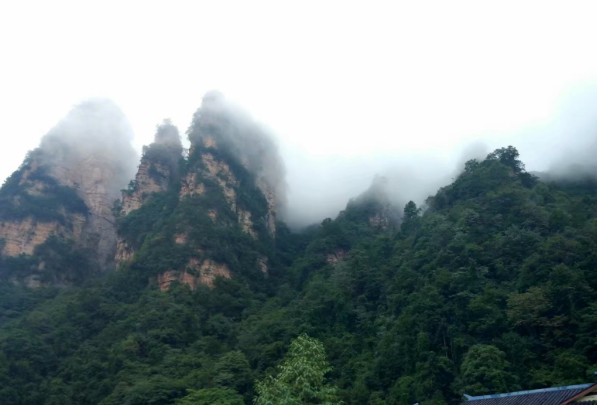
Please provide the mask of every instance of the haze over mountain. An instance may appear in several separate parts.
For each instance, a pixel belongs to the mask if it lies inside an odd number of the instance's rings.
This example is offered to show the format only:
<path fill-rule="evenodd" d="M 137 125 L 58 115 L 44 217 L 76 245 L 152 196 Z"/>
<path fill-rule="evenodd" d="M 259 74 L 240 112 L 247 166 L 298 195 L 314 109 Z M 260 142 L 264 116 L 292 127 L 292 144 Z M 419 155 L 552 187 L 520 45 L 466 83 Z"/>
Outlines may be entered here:
<path fill-rule="evenodd" d="M 580 138 L 595 126 L 577 127 L 593 119 L 597 57 L 591 50 L 597 29 L 591 21 L 595 6 L 591 2 L 555 3 L 532 1 L 488 6 L 465 0 L 430 6 L 407 2 L 378 2 L 375 6 L 341 3 L 285 5 L 262 1 L 240 4 L 175 2 L 167 7 L 152 3 L 144 5 L 141 19 L 137 5 L 104 2 L 100 8 L 59 0 L 50 4 L 39 3 L 34 17 L 26 4 L 12 2 L 2 5 L 1 38 L 17 37 L 19 41 L 3 41 L 6 64 L 0 78 L 0 108 L 4 117 L 3 146 L 0 150 L 0 179 L 9 176 L 27 151 L 37 146 L 41 137 L 76 104 L 91 97 L 108 97 L 123 109 L 135 133 L 135 149 L 152 142 L 154 127 L 167 117 L 184 132 L 204 92 L 217 88 L 276 133 L 287 169 L 287 184 L 292 198 L 288 209 L 296 214 L 296 226 L 319 221 L 341 210 L 346 199 L 365 190 L 374 175 L 393 167 L 379 167 L 378 161 L 425 161 L 425 168 L 413 167 L 414 173 L 450 173 L 467 145 L 482 140 L 490 151 L 505 145 L 516 145 L 529 170 L 544 172 L 570 143 L 583 150 L 590 142 Z"/>
<path fill-rule="evenodd" d="M 471 396 L 597 382 L 597 55 L 594 51 L 596 5 L 588 2 L 372 2 L 238 2 L 57 2 L 10 2 L 0 5 L 0 37 L 3 61 L 0 77 L 0 110 L 4 115 L 0 145 L 0 244 L 0 405 L 458 405 Z"/>
<path fill-rule="evenodd" d="M 584 382 L 597 363 L 594 316 L 596 292 L 597 188 L 590 156 L 561 154 L 563 161 L 576 162 L 585 171 L 547 170 L 540 179 L 529 173 L 512 145 L 487 153 L 483 143 L 469 145 L 450 170 L 439 170 L 442 164 L 416 157 L 375 162 L 378 175 L 368 181 L 359 164 L 336 167 L 354 181 L 338 187 L 332 178 L 318 178 L 330 187 L 318 197 L 341 194 L 363 182 L 367 188 L 349 197 L 338 214 L 331 204 L 300 202 L 286 189 L 284 158 L 269 130 L 218 92 L 206 93 L 186 133 L 190 147 L 184 150 L 179 129 L 168 119 L 155 128 L 153 142 L 144 148 L 136 171 L 129 127 L 119 108 L 104 99 L 80 103 L 48 133 L 0 189 L 0 360 L 0 396 L 7 405 L 72 403 L 88 405 L 186 404 L 198 398 L 246 404 L 282 390 L 272 378 L 292 340 L 289 362 L 297 341 L 314 344 L 329 401 L 358 405 L 457 404 L 462 392 L 479 394 Z M 303 225 L 311 218 L 300 212 L 327 212 L 332 216 L 298 233 L 291 232 L 284 219 Z M 425 199 L 424 207 L 408 199 Z M 333 369 L 323 367 L 328 355 Z"/>

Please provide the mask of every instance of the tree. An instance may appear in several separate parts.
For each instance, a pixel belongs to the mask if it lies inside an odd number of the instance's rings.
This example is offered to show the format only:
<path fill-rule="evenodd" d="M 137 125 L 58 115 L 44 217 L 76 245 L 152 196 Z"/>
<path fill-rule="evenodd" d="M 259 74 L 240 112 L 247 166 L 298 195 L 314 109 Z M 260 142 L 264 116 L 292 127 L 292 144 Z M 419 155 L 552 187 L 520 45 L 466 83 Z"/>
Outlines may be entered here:
<path fill-rule="evenodd" d="M 520 388 L 517 384 L 517 380 L 515 376 L 507 370 L 510 364 L 505 359 L 506 355 L 495 346 L 479 344 L 471 347 L 466 354 L 461 367 L 461 374 L 457 381 L 457 388 L 463 393 L 474 395 L 491 394 L 502 393 L 516 390 Z"/>
<path fill-rule="evenodd" d="M 234 390 L 225 388 L 210 388 L 212 389 L 188 390 L 188 395 L 176 401 L 176 405 L 244 405 L 243 397 Z"/>
<path fill-rule="evenodd" d="M 411 219 L 416 218 L 419 214 L 421 210 L 417 208 L 416 204 L 412 201 L 410 201 L 405 205 L 404 212 L 404 218 L 407 219 Z"/>
<path fill-rule="evenodd" d="M 239 351 L 232 351 L 223 355 L 216 364 L 214 370 L 216 374 L 213 381 L 218 385 L 235 389 L 239 392 L 243 393 L 247 391 L 251 384 L 252 379 L 252 372 L 248 361 L 245 355 Z"/>
<path fill-rule="evenodd" d="M 413 230 L 417 228 L 419 221 L 419 215 L 421 211 L 413 201 L 409 201 L 405 206 L 404 210 L 403 221 L 401 226 L 402 232 L 409 233 Z"/>
<path fill-rule="evenodd" d="M 263 380 L 256 383 L 256 389 L 258 396 L 255 400 L 255 405 L 301 405 L 314 404 L 329 405 L 340 404 L 336 394 L 337 388 L 326 383 L 325 374 L 332 370 L 327 361 L 324 347 L 321 342 L 304 334 L 292 341 L 288 352 L 279 368 L 276 376 L 270 376 Z"/>
<path fill-rule="evenodd" d="M 489 154 L 487 158 L 490 160 L 496 160 L 509 167 L 517 173 L 524 171 L 525 166 L 519 159 L 519 153 L 517 149 L 513 146 L 509 146 L 505 148 L 500 148 Z"/>

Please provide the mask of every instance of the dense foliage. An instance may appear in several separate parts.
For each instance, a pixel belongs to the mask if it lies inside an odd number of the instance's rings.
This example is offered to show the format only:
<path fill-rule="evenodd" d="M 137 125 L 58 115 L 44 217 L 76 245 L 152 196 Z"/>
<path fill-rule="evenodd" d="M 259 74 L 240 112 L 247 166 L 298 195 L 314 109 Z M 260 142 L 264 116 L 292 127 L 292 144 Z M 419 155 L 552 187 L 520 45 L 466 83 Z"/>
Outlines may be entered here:
<path fill-rule="evenodd" d="M 333 405 L 340 404 L 337 399 L 337 388 L 326 383 L 324 376 L 332 370 L 326 359 L 324 346 L 320 342 L 303 334 L 293 340 L 283 362 L 279 365 L 277 376 L 268 376 L 263 380 L 256 383 L 257 396 L 255 400 L 255 405 L 289 405 L 312 404 Z"/>
<path fill-rule="evenodd" d="M 316 379 L 333 385 L 344 404 L 397 405 L 459 403 L 462 393 L 474 395 L 590 381 L 597 359 L 597 189 L 594 183 L 555 184 L 541 182 L 525 171 L 514 148 L 501 148 L 484 160 L 468 162 L 463 174 L 428 200 L 424 213 L 412 202 L 405 207 L 401 226 L 372 227 L 371 216 L 389 208 L 371 198 L 355 199 L 339 217 L 295 235 L 280 225 L 275 242 L 265 237 L 254 239 L 244 233 L 229 214 L 220 192 L 210 192 L 176 201 L 177 189 L 153 197 L 143 208 L 121 220 L 121 234 L 139 250 L 130 268 L 73 288 L 30 290 L 4 285 L 0 288 L 0 397 L 6 405 L 54 405 L 229 404 L 250 403 L 259 393 L 267 393 L 270 388 L 254 381 L 293 381 L 293 368 L 280 374 L 296 357 L 310 352 L 317 365 Z M 152 275 L 183 264 L 199 246 L 229 265 L 235 276 L 231 279 L 218 278 L 214 289 L 176 285 L 163 293 L 148 281 Z M 302 352 L 290 343 L 303 332 L 324 344 Z M 254 262 L 259 255 L 267 255 L 272 271 L 266 279 Z M 188 230 L 189 246 L 171 243 L 173 233 Z M 218 219 L 214 222 L 205 211 L 218 207 Z M 259 206 L 263 201 L 250 197 L 255 190 L 247 189 L 248 199 Z M 321 354 L 324 347 L 330 364 L 329 370 Z M 300 403 L 321 403 L 322 399 L 312 398 Z"/>
<path fill-rule="evenodd" d="M 13 282 L 24 283 L 31 283 L 32 278 L 41 285 L 68 285 L 73 284 L 80 285 L 97 271 L 96 265 L 90 259 L 90 252 L 76 246 L 72 240 L 63 240 L 55 236 L 51 236 L 45 242 L 34 249 L 33 255 L 22 254 L 15 257 L 0 257 L 0 283 Z"/>

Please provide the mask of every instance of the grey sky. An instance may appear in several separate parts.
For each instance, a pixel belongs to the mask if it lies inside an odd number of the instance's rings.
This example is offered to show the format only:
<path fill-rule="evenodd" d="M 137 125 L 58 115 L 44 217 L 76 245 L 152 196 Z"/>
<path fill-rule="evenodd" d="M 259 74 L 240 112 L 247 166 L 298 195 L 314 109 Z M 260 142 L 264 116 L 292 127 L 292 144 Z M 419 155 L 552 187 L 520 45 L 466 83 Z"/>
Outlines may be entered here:
<path fill-rule="evenodd" d="M 366 188 L 375 172 L 410 172 L 416 177 L 449 177 L 469 143 L 480 140 L 490 149 L 511 144 L 518 147 L 529 169 L 544 170 L 568 148 L 580 150 L 595 140 L 597 111 L 597 55 L 594 51 L 596 3 L 591 1 L 448 1 L 367 1 L 236 2 L 224 1 L 112 1 L 92 2 L 56 1 L 1 2 L 0 7 L 0 108 L 3 124 L 0 153 L 0 178 L 5 178 L 20 164 L 27 150 L 36 147 L 41 137 L 77 103 L 89 97 L 106 97 L 115 101 L 128 117 L 135 133 L 135 147 L 151 142 L 156 124 L 169 117 L 184 132 L 205 91 L 217 88 L 275 131 L 288 166 L 289 200 L 304 221 L 311 221 L 338 211 L 349 197 Z"/>

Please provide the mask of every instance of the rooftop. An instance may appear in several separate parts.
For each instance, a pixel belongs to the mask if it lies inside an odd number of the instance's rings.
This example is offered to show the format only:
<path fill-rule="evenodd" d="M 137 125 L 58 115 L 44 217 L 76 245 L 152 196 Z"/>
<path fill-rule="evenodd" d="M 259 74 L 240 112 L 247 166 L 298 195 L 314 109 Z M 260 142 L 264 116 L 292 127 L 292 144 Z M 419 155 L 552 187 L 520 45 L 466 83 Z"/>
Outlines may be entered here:
<path fill-rule="evenodd" d="M 514 392 L 508 393 L 479 396 L 467 396 L 467 400 L 462 404 L 473 405 L 562 405 L 566 402 L 576 397 L 582 397 L 597 389 L 597 384 L 583 384 L 581 385 L 575 385 Z M 591 405 L 595 402 L 583 401 L 582 405 Z"/>

